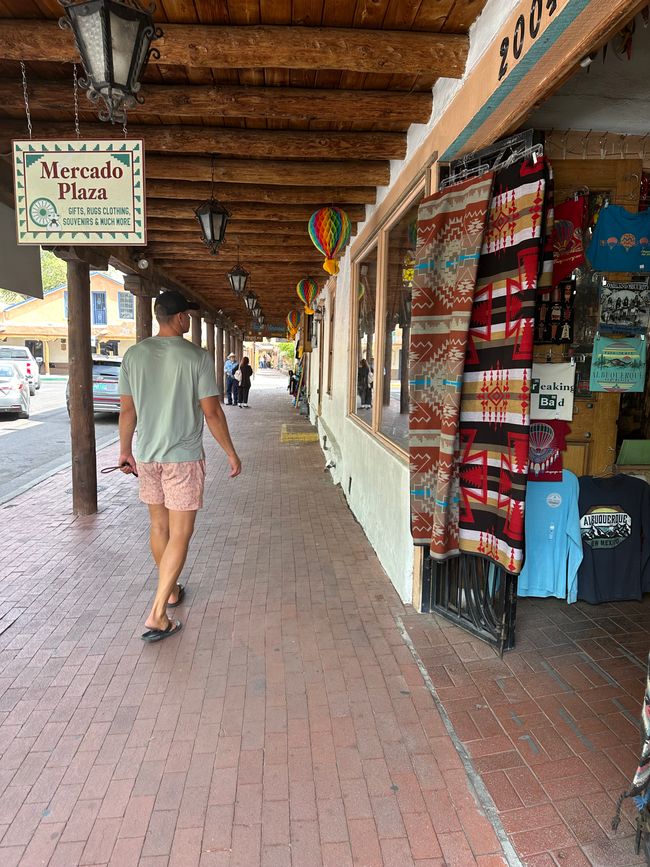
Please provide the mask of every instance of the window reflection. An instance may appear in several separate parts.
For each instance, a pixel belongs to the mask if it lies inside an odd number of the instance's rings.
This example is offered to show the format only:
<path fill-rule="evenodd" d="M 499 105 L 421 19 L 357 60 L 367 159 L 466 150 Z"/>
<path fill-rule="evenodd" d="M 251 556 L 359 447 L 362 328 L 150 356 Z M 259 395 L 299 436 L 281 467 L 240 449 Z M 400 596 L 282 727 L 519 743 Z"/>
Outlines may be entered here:
<path fill-rule="evenodd" d="M 357 297 L 357 322 L 356 391 L 354 409 L 355 414 L 370 424 L 372 415 L 372 406 L 374 398 L 375 358 L 374 336 L 376 312 L 377 260 L 377 250 L 375 247 L 359 264 L 358 272 Z"/>
<path fill-rule="evenodd" d="M 421 195 L 390 230 L 388 236 L 388 261 L 386 309 L 383 361 L 382 411 L 379 430 L 404 450 L 408 450 L 408 429 L 409 389 L 408 385 L 411 312 L 411 295 L 413 284 L 417 229 L 417 216 Z"/>

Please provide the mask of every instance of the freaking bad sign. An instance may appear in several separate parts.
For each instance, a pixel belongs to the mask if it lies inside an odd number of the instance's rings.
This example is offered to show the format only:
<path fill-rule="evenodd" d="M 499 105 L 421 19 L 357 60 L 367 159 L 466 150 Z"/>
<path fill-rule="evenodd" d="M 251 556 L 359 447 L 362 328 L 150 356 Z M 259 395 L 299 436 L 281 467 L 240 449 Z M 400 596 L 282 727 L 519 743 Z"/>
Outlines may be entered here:
<path fill-rule="evenodd" d="M 68 141 L 60 140 L 36 141 L 22 140 L 13 142 L 14 181 L 16 198 L 17 239 L 19 244 L 113 244 L 146 245 L 143 140 Z"/>

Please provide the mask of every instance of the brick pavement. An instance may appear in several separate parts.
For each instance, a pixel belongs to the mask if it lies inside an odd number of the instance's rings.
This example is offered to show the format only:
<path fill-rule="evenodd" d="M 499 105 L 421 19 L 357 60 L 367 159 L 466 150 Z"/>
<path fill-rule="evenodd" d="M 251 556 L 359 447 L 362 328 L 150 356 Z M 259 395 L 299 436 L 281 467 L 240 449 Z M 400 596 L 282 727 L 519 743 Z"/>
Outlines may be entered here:
<path fill-rule="evenodd" d="M 239 480 L 227 481 L 225 460 L 210 445 L 206 508 L 200 514 L 186 569 L 187 602 L 176 611 L 185 624 L 180 636 L 150 647 L 139 639 L 155 581 L 148 552 L 146 512 L 135 497 L 135 480 L 118 474 L 100 478 L 100 514 L 76 521 L 70 514 L 69 476 L 61 473 L 0 509 L 3 540 L 0 564 L 0 865 L 171 867 L 410 867 L 495 867 L 506 863 L 493 829 L 477 805 L 462 765 L 396 622 L 407 615 L 344 500 L 325 472 L 318 444 L 279 444 L 281 423 L 298 421 L 283 391 L 252 388 L 251 410 L 227 409 L 245 469 Z M 101 466 L 115 462 L 115 446 L 98 457 Z"/>
<path fill-rule="evenodd" d="M 627 800 L 622 823 L 615 835 L 610 826 L 618 795 L 628 787 L 639 760 L 639 724 L 646 661 L 650 643 L 650 595 L 644 601 L 594 606 L 582 602 L 569 606 L 561 600 L 519 600 L 516 647 L 501 659 L 490 647 L 437 616 L 409 614 L 404 621 L 454 728 L 496 803 L 503 825 L 527 867 L 630 867 L 647 863 L 634 855 L 633 806 Z"/>

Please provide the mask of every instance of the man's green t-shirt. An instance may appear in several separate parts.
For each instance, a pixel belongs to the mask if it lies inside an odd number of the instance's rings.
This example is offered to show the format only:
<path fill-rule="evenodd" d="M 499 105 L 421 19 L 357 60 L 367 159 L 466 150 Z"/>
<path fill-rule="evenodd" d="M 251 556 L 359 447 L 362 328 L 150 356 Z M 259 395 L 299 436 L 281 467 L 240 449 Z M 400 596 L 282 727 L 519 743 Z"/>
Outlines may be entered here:
<path fill-rule="evenodd" d="M 124 356 L 120 374 L 120 394 L 133 396 L 137 414 L 137 459 L 142 462 L 158 462 L 167 463 L 201 460 L 204 455 L 202 443 L 204 416 L 199 404 L 200 399 L 221 394 L 216 381 L 214 364 L 208 353 L 182 337 L 153 337 L 144 340 L 129 348 Z"/>

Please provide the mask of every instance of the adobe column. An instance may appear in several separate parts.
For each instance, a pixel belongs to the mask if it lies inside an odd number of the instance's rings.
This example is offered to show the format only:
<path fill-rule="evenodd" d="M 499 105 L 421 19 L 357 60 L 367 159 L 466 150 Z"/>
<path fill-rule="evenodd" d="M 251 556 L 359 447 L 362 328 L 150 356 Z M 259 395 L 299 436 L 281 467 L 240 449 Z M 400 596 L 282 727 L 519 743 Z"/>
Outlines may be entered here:
<path fill-rule="evenodd" d="M 211 357 L 213 365 L 215 363 L 215 331 L 214 333 L 215 324 L 214 320 L 207 313 L 204 317 L 206 328 L 206 346 L 208 353 Z"/>

